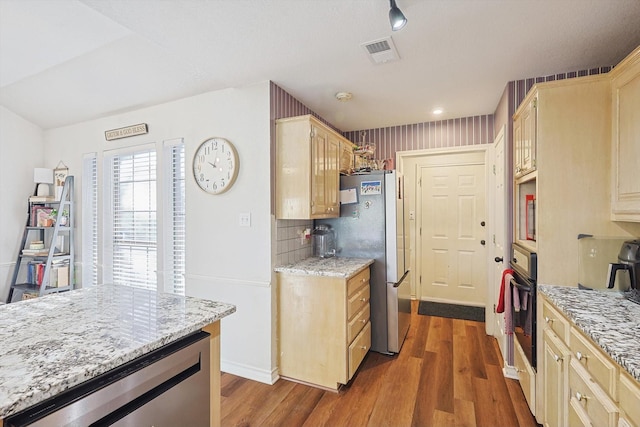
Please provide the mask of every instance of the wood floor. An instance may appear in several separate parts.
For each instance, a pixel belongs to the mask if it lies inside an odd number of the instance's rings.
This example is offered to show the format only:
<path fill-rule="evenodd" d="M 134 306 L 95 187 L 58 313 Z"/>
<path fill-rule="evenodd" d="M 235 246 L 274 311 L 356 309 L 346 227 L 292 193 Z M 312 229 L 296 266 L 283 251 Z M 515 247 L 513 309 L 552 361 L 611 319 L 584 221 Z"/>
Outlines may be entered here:
<path fill-rule="evenodd" d="M 337 394 L 281 379 L 271 386 L 223 373 L 221 380 L 221 426 L 394 426 L 536 426 L 517 381 L 503 378 L 501 359 L 496 339 L 485 335 L 485 323 L 418 315 L 414 303 L 411 327 L 400 354 L 392 357 L 370 352 L 351 382 Z"/>

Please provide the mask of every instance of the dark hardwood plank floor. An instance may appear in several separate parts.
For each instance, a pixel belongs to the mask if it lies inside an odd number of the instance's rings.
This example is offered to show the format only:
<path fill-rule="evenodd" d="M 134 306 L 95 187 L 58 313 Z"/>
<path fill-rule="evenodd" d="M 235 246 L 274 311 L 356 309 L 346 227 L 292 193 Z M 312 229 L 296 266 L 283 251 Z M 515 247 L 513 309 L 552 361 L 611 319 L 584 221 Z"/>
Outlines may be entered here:
<path fill-rule="evenodd" d="M 414 301 L 411 327 L 400 354 L 392 357 L 370 351 L 352 381 L 338 393 L 327 392 L 316 388 L 280 379 L 272 386 L 223 373 L 221 380 L 221 426 L 253 427 L 262 426 L 346 426 L 350 427 L 365 426 L 421 427 L 434 426 L 538 426 L 529 411 L 524 397 L 517 381 L 503 378 L 501 360 L 496 339 L 485 335 L 485 323 L 417 315 L 417 302 Z"/>

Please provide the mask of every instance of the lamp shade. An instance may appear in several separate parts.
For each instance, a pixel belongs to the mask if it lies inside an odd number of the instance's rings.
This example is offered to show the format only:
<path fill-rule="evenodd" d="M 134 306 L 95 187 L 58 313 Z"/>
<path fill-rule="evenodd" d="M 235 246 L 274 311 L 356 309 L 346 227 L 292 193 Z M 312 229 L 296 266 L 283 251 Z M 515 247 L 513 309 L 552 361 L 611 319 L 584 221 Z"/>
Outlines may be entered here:
<path fill-rule="evenodd" d="M 53 184 L 54 180 L 53 179 L 53 171 L 52 169 L 42 168 L 34 168 L 34 183 L 36 183 Z"/>

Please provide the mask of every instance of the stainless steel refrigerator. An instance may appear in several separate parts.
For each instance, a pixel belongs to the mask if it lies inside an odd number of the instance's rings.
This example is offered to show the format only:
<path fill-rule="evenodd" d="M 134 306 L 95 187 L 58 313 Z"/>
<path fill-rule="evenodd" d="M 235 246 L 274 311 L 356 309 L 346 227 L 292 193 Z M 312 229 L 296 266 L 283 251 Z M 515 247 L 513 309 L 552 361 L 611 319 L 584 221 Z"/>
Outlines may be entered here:
<path fill-rule="evenodd" d="M 329 224 L 335 231 L 337 256 L 350 257 L 371 258 L 375 260 L 371 268 L 370 284 L 371 288 L 370 306 L 371 310 L 372 338 L 371 350 L 387 354 L 398 353 L 406 336 L 410 324 L 411 296 L 407 255 L 407 242 L 404 221 L 404 185 L 403 177 L 394 171 L 378 171 L 369 173 L 340 177 L 341 218 L 317 220 L 315 224 Z"/>

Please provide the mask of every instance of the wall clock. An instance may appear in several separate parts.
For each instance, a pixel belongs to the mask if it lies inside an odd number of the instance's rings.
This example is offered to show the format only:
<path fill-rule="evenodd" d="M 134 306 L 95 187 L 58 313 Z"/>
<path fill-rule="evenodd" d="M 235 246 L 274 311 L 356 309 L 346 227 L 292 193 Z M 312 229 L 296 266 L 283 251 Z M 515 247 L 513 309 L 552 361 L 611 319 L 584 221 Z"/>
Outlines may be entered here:
<path fill-rule="evenodd" d="M 232 143 L 225 139 L 216 137 L 205 140 L 198 148 L 193 159 L 193 172 L 195 180 L 199 187 L 208 193 L 217 195 L 225 192 L 231 188 L 234 183 L 238 173 L 239 167 L 239 160 L 237 152 Z"/>

